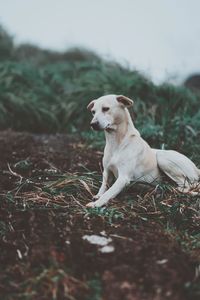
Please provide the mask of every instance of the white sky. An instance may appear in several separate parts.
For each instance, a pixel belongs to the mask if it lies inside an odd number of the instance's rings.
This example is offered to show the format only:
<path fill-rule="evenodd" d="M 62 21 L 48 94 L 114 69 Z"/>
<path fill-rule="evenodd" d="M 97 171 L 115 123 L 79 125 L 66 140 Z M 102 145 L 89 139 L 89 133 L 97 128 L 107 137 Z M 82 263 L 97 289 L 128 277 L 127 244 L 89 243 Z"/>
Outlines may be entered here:
<path fill-rule="evenodd" d="M 14 36 L 17 43 L 22 42 L 30 42 L 46 48 L 62 50 L 72 46 L 84 46 L 96 51 L 105 57 L 110 57 L 146 73 L 157 83 L 175 76 L 179 78 L 183 78 L 191 73 L 200 71 L 200 0 L 0 0 L 0 23 Z"/>

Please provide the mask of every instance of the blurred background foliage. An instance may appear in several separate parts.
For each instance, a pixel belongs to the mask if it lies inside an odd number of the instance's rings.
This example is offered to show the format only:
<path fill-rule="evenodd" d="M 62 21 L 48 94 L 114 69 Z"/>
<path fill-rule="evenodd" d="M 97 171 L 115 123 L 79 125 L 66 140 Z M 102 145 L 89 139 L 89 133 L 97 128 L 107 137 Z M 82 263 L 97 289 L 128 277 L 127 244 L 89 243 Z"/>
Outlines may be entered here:
<path fill-rule="evenodd" d="M 89 127 L 90 115 L 86 108 L 89 101 L 102 95 L 111 93 L 127 95 L 135 101 L 134 107 L 130 111 L 136 125 L 145 139 L 154 147 L 173 148 L 200 160 L 200 91 L 192 90 L 184 86 L 175 86 L 168 84 L 155 85 L 152 81 L 139 72 L 123 66 L 115 62 L 102 59 L 96 54 L 89 50 L 72 48 L 64 52 L 58 52 L 41 49 L 36 46 L 27 44 L 15 45 L 12 38 L 1 25 L 0 30 L 0 130 L 9 128 L 20 131 L 28 131 L 36 133 L 54 133 L 58 132 L 75 133 L 87 139 L 92 146 L 103 146 L 103 135 L 92 132 Z"/>

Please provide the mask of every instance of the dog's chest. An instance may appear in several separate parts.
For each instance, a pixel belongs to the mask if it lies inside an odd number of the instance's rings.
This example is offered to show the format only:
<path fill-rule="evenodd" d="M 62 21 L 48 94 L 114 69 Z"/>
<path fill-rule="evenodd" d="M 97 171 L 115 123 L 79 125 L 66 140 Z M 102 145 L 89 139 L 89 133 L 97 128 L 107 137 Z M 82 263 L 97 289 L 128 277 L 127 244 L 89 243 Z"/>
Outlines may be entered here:
<path fill-rule="evenodd" d="M 121 156 L 120 158 L 120 152 L 118 151 L 113 151 L 115 152 L 105 154 L 104 157 L 104 168 L 106 168 L 111 171 L 114 175 L 116 177 L 118 177 L 119 170 L 119 166 L 123 163 L 123 160 Z"/>

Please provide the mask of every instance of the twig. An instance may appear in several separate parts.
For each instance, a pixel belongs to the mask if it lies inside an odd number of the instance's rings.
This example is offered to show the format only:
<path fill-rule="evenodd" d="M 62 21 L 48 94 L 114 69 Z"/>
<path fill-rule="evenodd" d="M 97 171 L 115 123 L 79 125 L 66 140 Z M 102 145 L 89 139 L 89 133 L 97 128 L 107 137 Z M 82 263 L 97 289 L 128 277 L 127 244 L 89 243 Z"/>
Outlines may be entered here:
<path fill-rule="evenodd" d="M 116 238 L 122 239 L 130 241 L 133 241 L 133 239 L 128 237 L 122 236 L 115 234 L 110 234 L 109 236 Z"/>
<path fill-rule="evenodd" d="M 71 197 L 81 208 L 86 209 L 84 205 L 83 205 L 72 195 L 70 195 Z"/>
<path fill-rule="evenodd" d="M 21 185 L 23 178 L 20 174 L 19 174 L 13 171 L 12 170 L 9 164 L 9 162 L 7 165 L 10 173 L 12 173 L 10 174 L 16 177 L 19 177 L 20 178 L 19 182 Z"/>

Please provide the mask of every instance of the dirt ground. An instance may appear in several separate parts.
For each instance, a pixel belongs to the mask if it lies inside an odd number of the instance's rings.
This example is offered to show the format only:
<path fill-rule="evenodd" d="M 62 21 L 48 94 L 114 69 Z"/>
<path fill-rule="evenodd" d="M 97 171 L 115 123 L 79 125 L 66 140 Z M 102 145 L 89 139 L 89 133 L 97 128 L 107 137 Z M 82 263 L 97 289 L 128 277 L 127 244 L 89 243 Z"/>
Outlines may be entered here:
<path fill-rule="evenodd" d="M 77 212 L 68 207 L 61 209 L 33 209 L 28 210 L 16 209 L 4 202 L 4 194 L 16 188 L 16 181 L 20 180 L 9 169 L 28 178 L 35 177 L 45 179 L 47 168 L 56 169 L 58 173 L 69 172 L 73 173 L 87 170 L 100 172 L 99 163 L 101 159 L 101 153 L 88 148 L 81 140 L 64 135 L 34 135 L 9 131 L 0 132 L 0 184 L 1 202 L 0 219 L 2 224 L 0 234 L 1 239 L 0 244 L 1 249 L 0 262 L 1 267 L 0 276 L 0 299 L 35 299 L 42 300 L 57 299 L 62 300 L 66 299 L 143 300 L 155 300 L 172 299 L 176 300 L 197 299 L 189 291 L 188 287 L 194 282 L 197 263 L 188 253 L 184 252 L 177 241 L 164 231 L 159 222 L 142 220 L 137 218 L 120 218 L 108 223 L 103 216 Z M 102 253 L 99 247 L 84 240 L 83 236 L 93 234 L 109 237 L 112 241 L 113 252 L 108 253 Z M 19 168 L 19 162 L 28 161 L 28 168 Z M 119 211 L 124 209 L 119 205 Z"/>

